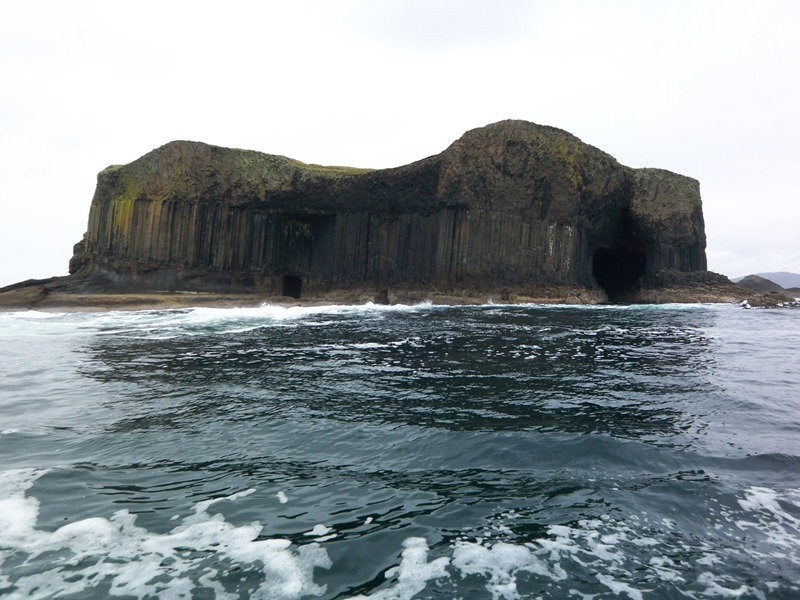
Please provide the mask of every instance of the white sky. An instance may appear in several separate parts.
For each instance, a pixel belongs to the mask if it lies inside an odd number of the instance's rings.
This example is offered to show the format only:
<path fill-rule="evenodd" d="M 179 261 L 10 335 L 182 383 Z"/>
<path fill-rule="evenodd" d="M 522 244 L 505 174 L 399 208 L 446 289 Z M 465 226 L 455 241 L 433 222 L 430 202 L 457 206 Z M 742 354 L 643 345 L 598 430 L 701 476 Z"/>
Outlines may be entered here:
<path fill-rule="evenodd" d="M 710 269 L 731 276 L 768 271 L 800 271 L 800 1 L 689 0 L 573 1 L 455 0 L 222 2 L 182 1 L 91 2 L 30 0 L 0 3 L 0 285 L 66 273 L 73 246 L 85 230 L 97 173 L 109 164 L 124 164 L 173 139 L 186 139 L 285 155 L 307 162 L 367 167 L 394 167 L 440 152 L 467 130 L 506 118 L 519 118 L 564 129 L 633 167 L 657 166 L 700 179 L 704 205 Z"/>

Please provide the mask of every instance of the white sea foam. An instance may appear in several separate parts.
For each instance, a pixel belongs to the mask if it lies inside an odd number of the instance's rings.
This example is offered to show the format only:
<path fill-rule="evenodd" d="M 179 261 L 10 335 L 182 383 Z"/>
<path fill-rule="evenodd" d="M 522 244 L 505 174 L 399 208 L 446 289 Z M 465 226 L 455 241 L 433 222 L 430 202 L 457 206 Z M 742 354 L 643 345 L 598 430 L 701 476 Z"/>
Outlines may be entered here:
<path fill-rule="evenodd" d="M 429 561 L 428 541 L 414 536 L 405 540 L 398 565 L 385 571 L 385 583 L 376 591 L 356 598 L 376 600 L 410 600 L 440 579 L 458 587 L 457 577 L 479 577 L 492 600 L 518 600 L 528 593 L 519 587 L 537 580 L 560 587 L 570 585 L 569 595 L 588 597 L 597 591 L 575 589 L 569 575 L 576 568 L 588 570 L 609 595 L 637 600 L 646 598 L 653 589 L 678 589 L 687 597 L 766 598 L 770 590 L 785 589 L 786 581 L 763 581 L 757 586 L 737 579 L 717 567 L 733 560 L 749 560 L 749 556 L 800 564 L 800 491 L 752 487 L 743 492 L 737 503 L 743 510 L 720 509 L 720 526 L 733 536 L 742 531 L 760 543 L 745 547 L 721 547 L 712 540 L 694 539 L 690 551 L 701 557 L 691 564 L 673 560 L 676 552 L 682 554 L 690 548 L 675 538 L 675 521 L 642 513 L 618 520 L 609 515 L 546 528 L 546 535 L 524 544 L 501 539 L 513 535 L 513 522 L 520 518 L 513 510 L 502 514 L 486 528 L 471 530 L 472 539 L 461 538 L 444 551 L 445 555 Z M 253 488 L 196 503 L 191 514 L 166 533 L 154 533 L 137 526 L 133 514 L 119 510 L 109 518 L 95 517 L 71 523 L 50 532 L 36 528 L 40 502 L 29 491 L 46 470 L 24 469 L 0 473 L 0 567 L 10 559 L 21 576 L 0 571 L 0 589 L 10 590 L 8 598 L 47 598 L 57 593 L 79 595 L 105 582 L 111 595 L 189 598 L 203 588 L 213 591 L 215 598 L 238 598 L 243 592 L 254 598 L 295 598 L 323 594 L 326 588 L 313 582 L 314 567 L 332 567 L 326 551 L 318 544 L 337 536 L 331 527 L 320 523 L 304 534 L 315 542 L 297 546 L 284 539 L 260 539 L 263 528 L 258 522 L 236 527 L 208 509 L 222 503 L 235 502 L 254 493 Z M 257 575 L 254 589 L 239 589 L 232 573 Z"/>
<path fill-rule="evenodd" d="M 706 586 L 703 592 L 703 597 L 720 597 L 737 598 L 753 592 L 751 588 L 743 584 L 736 588 L 731 588 L 725 587 L 718 582 L 716 577 L 710 572 L 703 572 L 698 578 L 698 582 Z"/>
<path fill-rule="evenodd" d="M 243 318 L 250 318 L 280 320 L 294 320 L 317 315 L 335 315 L 361 313 L 406 312 L 430 309 L 433 305 L 429 301 L 412 305 L 397 304 L 393 305 L 377 305 L 369 302 L 364 304 L 344 305 L 296 306 L 283 306 L 266 303 L 256 307 L 232 308 L 207 308 L 203 307 L 191 309 L 191 315 L 194 320 L 202 321 Z"/>
<path fill-rule="evenodd" d="M 269 326 L 322 326 L 319 316 L 360 315 L 429 311 L 452 308 L 444 305 L 434 305 L 428 301 L 411 305 L 382 305 L 370 303 L 349 305 L 283 306 L 266 303 L 256 307 L 222 308 L 199 307 L 134 311 L 118 311 L 67 313 L 24 311 L 0 314 L 0 326 L 29 334 L 75 334 L 77 330 L 95 335 L 118 335 L 166 340 L 193 335 L 245 333 Z M 518 304 L 503 306 L 503 308 L 528 308 L 538 310 L 637 310 L 643 307 L 624 307 L 589 305 L 540 305 Z M 696 309 L 699 305 L 659 305 L 659 310 L 676 309 Z M 488 308 L 497 309 L 496 305 L 484 305 Z"/>
<path fill-rule="evenodd" d="M 317 536 L 315 537 L 324 536 L 328 534 L 333 530 L 331 528 L 326 526 L 323 524 L 318 524 L 310 531 L 303 534 L 306 536 Z"/>
<path fill-rule="evenodd" d="M 775 519 L 798 528 L 800 528 L 800 519 L 789 513 L 781 504 L 781 500 L 795 504 L 800 500 L 800 494 L 794 490 L 782 493 L 769 488 L 759 487 L 751 487 L 746 492 L 744 498 L 739 499 L 738 502 L 743 509 L 751 511 L 762 511 L 768 513 Z"/>
<path fill-rule="evenodd" d="M 350 600 L 362 600 L 368 598 L 375 600 L 410 600 L 426 588 L 428 581 L 449 577 L 447 567 L 450 561 L 447 557 L 440 557 L 428 563 L 429 546 L 424 538 L 412 537 L 404 541 L 400 564 L 386 571 L 385 578 L 393 580 L 390 588 L 380 590 L 372 594 L 355 596 Z"/>
<path fill-rule="evenodd" d="M 4 573 L 0 579 L 0 586 L 10 590 L 7 599 L 48 598 L 57 595 L 80 595 L 102 583 L 110 585 L 109 594 L 116 596 L 188 598 L 202 587 L 212 588 L 217 598 L 238 598 L 241 594 L 228 591 L 222 582 L 230 570 L 260 572 L 261 582 L 254 590 L 248 590 L 249 598 L 291 599 L 324 594 L 325 587 L 313 583 L 313 571 L 315 567 L 330 568 L 331 562 L 326 551 L 316 543 L 295 547 L 286 539 L 259 539 L 263 527 L 257 522 L 236 527 L 219 515 L 206 512 L 210 506 L 223 501 L 234 501 L 253 492 L 247 490 L 222 498 L 211 499 L 197 504 L 193 513 L 172 530 L 163 534 L 153 533 L 135 524 L 135 516 L 124 510 L 116 512 L 109 518 L 94 517 L 71 523 L 51 532 L 35 528 L 40 502 L 26 493 L 45 472 L 27 469 L 3 472 L 0 479 L 0 566 L 14 556 L 25 574 L 16 578 Z M 49 565 L 41 571 L 36 571 L 46 559 Z M 54 567 L 52 556 L 62 557 Z"/>
<path fill-rule="evenodd" d="M 650 565 L 662 581 L 667 581 L 675 583 L 685 583 L 685 578 L 681 576 L 678 566 L 673 560 L 668 557 L 662 556 L 653 556 L 650 560 Z"/>
<path fill-rule="evenodd" d="M 598 580 L 601 583 L 617 596 L 624 594 L 633 600 L 643 600 L 643 595 L 641 591 L 627 584 L 602 573 L 598 573 L 595 575 Z"/>
<path fill-rule="evenodd" d="M 526 572 L 543 576 L 555 580 L 566 580 L 566 574 L 557 564 L 553 570 L 528 546 L 500 542 L 490 546 L 485 546 L 480 543 L 466 542 L 457 542 L 454 547 L 453 558 L 453 566 L 460 570 L 463 575 L 482 575 L 488 578 L 486 589 L 491 593 L 493 600 L 516 600 L 520 598 L 517 588 L 517 575 L 522 572 Z"/>
<path fill-rule="evenodd" d="M 80 317 L 85 320 L 85 325 L 99 329 L 99 335 L 124 335 L 136 338 L 144 334 L 148 339 L 171 339 L 182 336 L 204 335 L 209 333 L 222 334 L 241 334 L 270 326 L 292 326 L 299 324 L 306 326 L 318 326 L 326 324 L 319 322 L 318 317 L 324 316 L 380 314 L 390 312 L 413 312 L 432 309 L 430 302 L 411 305 L 377 305 L 370 303 L 358 305 L 282 306 L 267 303 L 256 307 L 222 308 L 199 307 L 176 309 L 95 313 L 82 313 Z"/>
<path fill-rule="evenodd" d="M 771 553 L 761 551 L 757 554 L 764 558 L 788 558 L 800 567 L 800 519 L 794 514 L 800 514 L 800 490 L 780 491 L 763 487 L 752 487 L 745 491 L 744 497 L 738 500 L 739 505 L 748 512 L 747 517 L 736 520 L 736 526 L 743 531 L 754 530 L 765 536 Z"/>
<path fill-rule="evenodd" d="M 46 312 L 31 310 L 26 310 L 24 311 L 0 312 L 0 321 L 9 320 L 7 321 L 22 320 L 33 320 L 56 319 L 62 317 L 68 313 L 54 312 Z"/>
<path fill-rule="evenodd" d="M 573 525 L 555 525 L 548 528 L 546 536 L 525 544 L 489 541 L 489 535 L 480 535 L 472 542 L 461 540 L 454 543 L 452 566 L 463 575 L 478 575 L 486 578 L 485 587 L 494 600 L 515 600 L 522 597 L 516 586 L 522 575 L 547 579 L 554 583 L 566 580 L 576 565 L 594 572 L 596 580 L 613 595 L 638 600 L 648 597 L 654 587 L 671 586 L 690 598 L 724 597 L 728 598 L 749 597 L 765 599 L 770 591 L 786 588 L 786 581 L 760 581 L 758 586 L 735 578 L 724 567 L 734 561 L 760 559 L 800 566 L 800 490 L 775 490 L 763 487 L 753 487 L 744 491 L 738 502 L 745 514 L 719 510 L 721 520 L 713 526 L 721 537 L 737 538 L 743 530 L 751 541 L 746 546 L 721 546 L 713 539 L 692 539 L 691 551 L 702 555 L 695 563 L 705 568 L 695 570 L 692 565 L 674 561 L 671 556 L 689 551 L 686 540 L 675 539 L 676 523 L 672 518 L 651 519 L 646 513 L 621 521 L 604 515 L 600 518 L 580 520 Z M 636 548 L 647 548 L 649 561 L 641 562 Z M 507 522 L 516 516 L 506 512 L 500 519 Z M 569 594 L 583 596 L 583 591 L 572 589 Z M 501 531 L 502 527 L 493 526 L 492 530 Z"/>

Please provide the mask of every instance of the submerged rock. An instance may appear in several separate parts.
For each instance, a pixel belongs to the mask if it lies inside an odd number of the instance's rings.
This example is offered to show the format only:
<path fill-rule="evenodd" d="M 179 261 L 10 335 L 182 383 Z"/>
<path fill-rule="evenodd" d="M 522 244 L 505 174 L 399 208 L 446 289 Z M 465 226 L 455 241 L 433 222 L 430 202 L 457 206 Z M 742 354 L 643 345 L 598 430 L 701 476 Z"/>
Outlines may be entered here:
<path fill-rule="evenodd" d="M 110 289 L 135 290 L 253 291 L 305 299 L 356 290 L 384 302 L 439 293 L 451 297 L 490 297 L 499 301 L 556 298 L 578 302 L 620 301 L 627 302 L 672 301 L 676 292 L 680 301 L 736 299 L 736 289 L 726 278 L 706 271 L 706 241 L 698 181 L 660 169 L 631 169 L 565 131 L 522 121 L 504 121 L 467 132 L 442 153 L 399 168 L 375 170 L 310 165 L 285 157 L 182 141 L 171 142 L 124 166 L 112 166 L 100 172 L 84 239 L 76 245 L 69 269 L 75 279 L 102 275 Z"/>

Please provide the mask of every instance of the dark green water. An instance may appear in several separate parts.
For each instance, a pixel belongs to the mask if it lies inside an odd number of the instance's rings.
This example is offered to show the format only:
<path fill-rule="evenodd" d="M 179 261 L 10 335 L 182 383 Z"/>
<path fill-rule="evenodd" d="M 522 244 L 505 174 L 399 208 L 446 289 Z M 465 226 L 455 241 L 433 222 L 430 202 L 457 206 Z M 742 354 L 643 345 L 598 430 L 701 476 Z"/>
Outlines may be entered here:
<path fill-rule="evenodd" d="M 746 311 L 730 306 L 670 306 L 656 307 L 536 307 L 532 306 L 275 308 L 56 315 L 17 313 L 0 315 L 0 596 L 11 598 L 430 598 L 799 598 L 800 587 L 800 310 Z"/>

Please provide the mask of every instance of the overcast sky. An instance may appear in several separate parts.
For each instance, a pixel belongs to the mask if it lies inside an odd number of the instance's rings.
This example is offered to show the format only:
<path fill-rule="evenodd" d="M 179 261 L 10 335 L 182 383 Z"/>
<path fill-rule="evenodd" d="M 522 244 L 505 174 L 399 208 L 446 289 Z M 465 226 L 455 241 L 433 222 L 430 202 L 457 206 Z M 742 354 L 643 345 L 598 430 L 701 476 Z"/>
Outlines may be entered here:
<path fill-rule="evenodd" d="M 632 167 L 661 167 L 700 179 L 704 208 L 710 269 L 733 277 L 761 271 L 800 270 L 800 2 L 709 0 L 562 1 L 456 0 L 221 2 L 179 1 L 93 2 L 31 0 L 0 4 L 0 286 L 24 279 L 66 274 L 72 247 L 84 235 L 97 172 L 111 164 L 124 164 L 171 140 L 185 139 L 285 155 L 307 162 L 365 167 L 395 167 L 439 152 L 468 130 L 510 117 L 563 128 Z"/>

